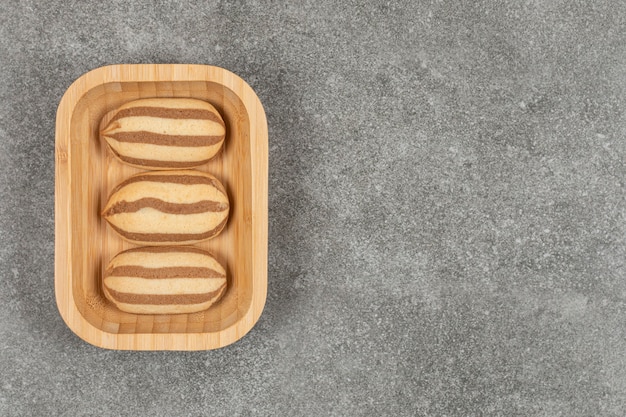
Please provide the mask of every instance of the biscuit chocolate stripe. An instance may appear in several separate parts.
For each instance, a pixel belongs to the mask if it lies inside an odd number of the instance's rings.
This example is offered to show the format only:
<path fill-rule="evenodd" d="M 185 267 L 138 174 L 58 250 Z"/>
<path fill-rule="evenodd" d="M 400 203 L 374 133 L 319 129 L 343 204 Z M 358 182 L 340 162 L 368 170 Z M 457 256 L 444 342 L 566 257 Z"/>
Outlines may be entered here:
<path fill-rule="evenodd" d="M 105 277 L 133 277 L 151 279 L 190 278 L 188 279 L 205 278 L 225 278 L 224 275 L 208 267 L 169 267 L 151 268 L 135 265 L 122 265 L 106 271 Z"/>
<path fill-rule="evenodd" d="M 213 156 L 208 159 L 193 161 L 171 161 L 155 160 L 134 158 L 121 155 L 114 151 L 117 157 L 122 160 L 122 161 L 132 165 L 144 167 L 179 168 L 189 168 L 197 166 L 202 165 L 210 161 Z"/>
<path fill-rule="evenodd" d="M 211 120 L 224 126 L 224 123 L 222 119 L 212 111 L 208 109 L 192 109 L 157 107 L 145 107 L 131 107 L 120 110 L 115 115 L 110 121 L 110 123 L 122 118 L 131 117 L 139 117 L 146 116 L 159 118 L 176 119 L 194 119 Z"/>
<path fill-rule="evenodd" d="M 124 231 L 110 223 L 109 224 L 116 232 L 130 240 L 146 242 L 173 242 L 196 241 L 208 239 L 214 236 L 223 229 L 228 219 L 227 217 L 216 227 L 208 232 L 184 234 L 174 233 L 169 234 L 165 233 L 133 233 Z"/>
<path fill-rule="evenodd" d="M 162 246 L 148 246 L 146 247 L 142 247 L 130 249 L 123 252 L 124 253 L 134 253 L 138 252 L 151 253 L 195 253 L 207 256 L 208 257 L 212 257 L 211 254 L 201 249 L 191 246 L 178 246 L 174 247 Z"/>
<path fill-rule="evenodd" d="M 196 294 L 149 294 L 131 293 L 119 292 L 106 287 L 106 290 L 114 300 L 121 303 L 134 304 L 174 305 L 193 304 L 198 304 L 210 301 L 220 295 L 224 287 L 208 293 Z"/>
<path fill-rule="evenodd" d="M 192 203 L 170 203 L 157 198 L 150 197 L 146 197 L 135 201 L 120 201 L 112 205 L 106 212 L 102 213 L 103 216 L 110 216 L 121 213 L 129 213 L 136 212 L 144 208 L 152 208 L 161 212 L 171 214 L 194 214 L 208 212 L 220 212 L 229 209 L 229 204 L 208 200 L 204 200 Z"/>
<path fill-rule="evenodd" d="M 171 183 L 187 185 L 206 184 L 210 185 L 218 189 L 225 195 L 225 190 L 221 184 L 216 179 L 202 175 L 180 175 L 172 174 L 154 175 L 144 174 L 128 178 L 116 187 L 111 194 L 113 194 L 125 186 L 137 182 L 147 181 L 148 182 L 152 182 Z"/>
<path fill-rule="evenodd" d="M 129 132 L 120 132 L 111 134 L 103 133 L 104 136 L 112 138 L 120 142 L 147 144 L 151 144 L 163 146 L 188 147 L 204 147 L 214 145 L 224 140 L 224 135 L 175 135 L 154 133 L 149 131 L 133 131 Z"/>

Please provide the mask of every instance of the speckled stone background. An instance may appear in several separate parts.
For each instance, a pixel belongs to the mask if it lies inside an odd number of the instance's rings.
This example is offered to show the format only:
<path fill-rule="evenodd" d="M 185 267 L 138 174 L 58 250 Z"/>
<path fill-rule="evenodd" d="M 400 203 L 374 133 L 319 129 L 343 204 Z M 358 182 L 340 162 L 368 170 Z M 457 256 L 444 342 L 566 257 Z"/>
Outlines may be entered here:
<path fill-rule="evenodd" d="M 626 3 L 619 1 L 370 1 L 239 1 L 233 2 L 1 1 L 0 11 L 0 416 L 172 416 L 176 415 L 273 416 L 626 416 L 626 190 Z M 54 300 L 54 125 L 56 108 L 65 89 L 81 74 L 107 63 L 213 63 L 246 78 L 266 106 L 270 137 L 269 290 L 265 310 L 256 327 L 239 342 L 221 350 L 201 352 L 120 352 L 98 349 L 80 340 L 63 324 Z"/>

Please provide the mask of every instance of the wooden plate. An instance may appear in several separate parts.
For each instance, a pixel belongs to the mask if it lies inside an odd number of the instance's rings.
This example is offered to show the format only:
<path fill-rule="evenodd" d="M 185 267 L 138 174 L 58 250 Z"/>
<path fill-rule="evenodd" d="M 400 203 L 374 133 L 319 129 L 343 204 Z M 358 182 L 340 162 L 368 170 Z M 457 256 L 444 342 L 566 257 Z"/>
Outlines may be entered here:
<path fill-rule="evenodd" d="M 252 328 L 260 316 L 265 302 L 267 289 L 268 142 L 265 112 L 256 94 L 243 80 L 231 72 L 217 67 L 201 65 L 115 65 L 99 68 L 82 76 L 69 87 L 59 105 L 56 124 L 55 249 L 55 289 L 58 308 L 67 325 L 80 337 L 90 343 L 103 348 L 133 350 L 199 350 L 223 347 L 238 340 Z M 214 105 L 223 116 L 227 130 L 224 148 L 214 159 L 199 168 L 218 177 L 228 190 L 231 203 L 230 219 L 224 231 L 217 237 L 196 246 L 210 251 L 228 270 L 228 290 L 219 302 L 204 312 L 178 315 L 139 315 L 120 312 L 104 297 L 101 287 L 103 270 L 114 255 L 123 250 L 135 246 L 122 240 L 98 215 L 112 189 L 124 179 L 142 170 L 124 165 L 116 159 L 99 138 L 99 125 L 107 114 L 125 102 L 145 97 L 191 97 L 205 100 Z"/>

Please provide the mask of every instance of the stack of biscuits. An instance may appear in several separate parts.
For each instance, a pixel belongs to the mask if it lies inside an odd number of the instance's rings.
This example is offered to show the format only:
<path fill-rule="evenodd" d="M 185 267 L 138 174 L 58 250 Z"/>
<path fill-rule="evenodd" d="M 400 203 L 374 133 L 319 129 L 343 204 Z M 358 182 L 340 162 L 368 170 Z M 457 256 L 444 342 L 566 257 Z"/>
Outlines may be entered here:
<path fill-rule="evenodd" d="M 193 169 L 207 162 L 219 152 L 225 139 L 225 124 L 219 112 L 209 103 L 201 100 L 185 98 L 153 98 L 132 101 L 118 108 L 108 124 L 100 133 L 114 155 L 122 162 L 148 171 L 127 178 L 114 189 L 102 211 L 102 215 L 113 230 L 126 240 L 140 246 L 117 254 L 107 266 L 103 279 L 103 290 L 106 297 L 121 311 L 139 314 L 176 314 L 191 313 L 207 309 L 221 297 L 226 288 L 226 270 L 210 253 L 191 245 L 217 236 L 224 228 L 228 220 L 230 205 L 226 190 L 220 181 L 212 175 Z"/>

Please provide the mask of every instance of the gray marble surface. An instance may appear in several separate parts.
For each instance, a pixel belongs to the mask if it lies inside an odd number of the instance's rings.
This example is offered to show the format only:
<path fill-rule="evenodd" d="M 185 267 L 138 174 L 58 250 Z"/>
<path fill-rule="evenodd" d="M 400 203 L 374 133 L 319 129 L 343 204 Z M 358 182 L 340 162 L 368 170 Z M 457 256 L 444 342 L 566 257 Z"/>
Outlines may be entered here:
<path fill-rule="evenodd" d="M 1 1 L 0 9 L 0 416 L 336 415 L 341 416 L 623 416 L 626 412 L 626 204 L 626 2 L 541 0 L 497 2 L 457 1 L 239 1 L 235 2 Z M 65 327 L 54 300 L 54 125 L 56 108 L 65 89 L 81 74 L 107 63 L 209 63 L 234 71 L 250 83 L 267 109 L 270 139 L 269 288 L 265 311 L 255 328 L 240 341 L 222 350 L 201 352 L 122 352 L 102 350 L 86 344 Z"/>

